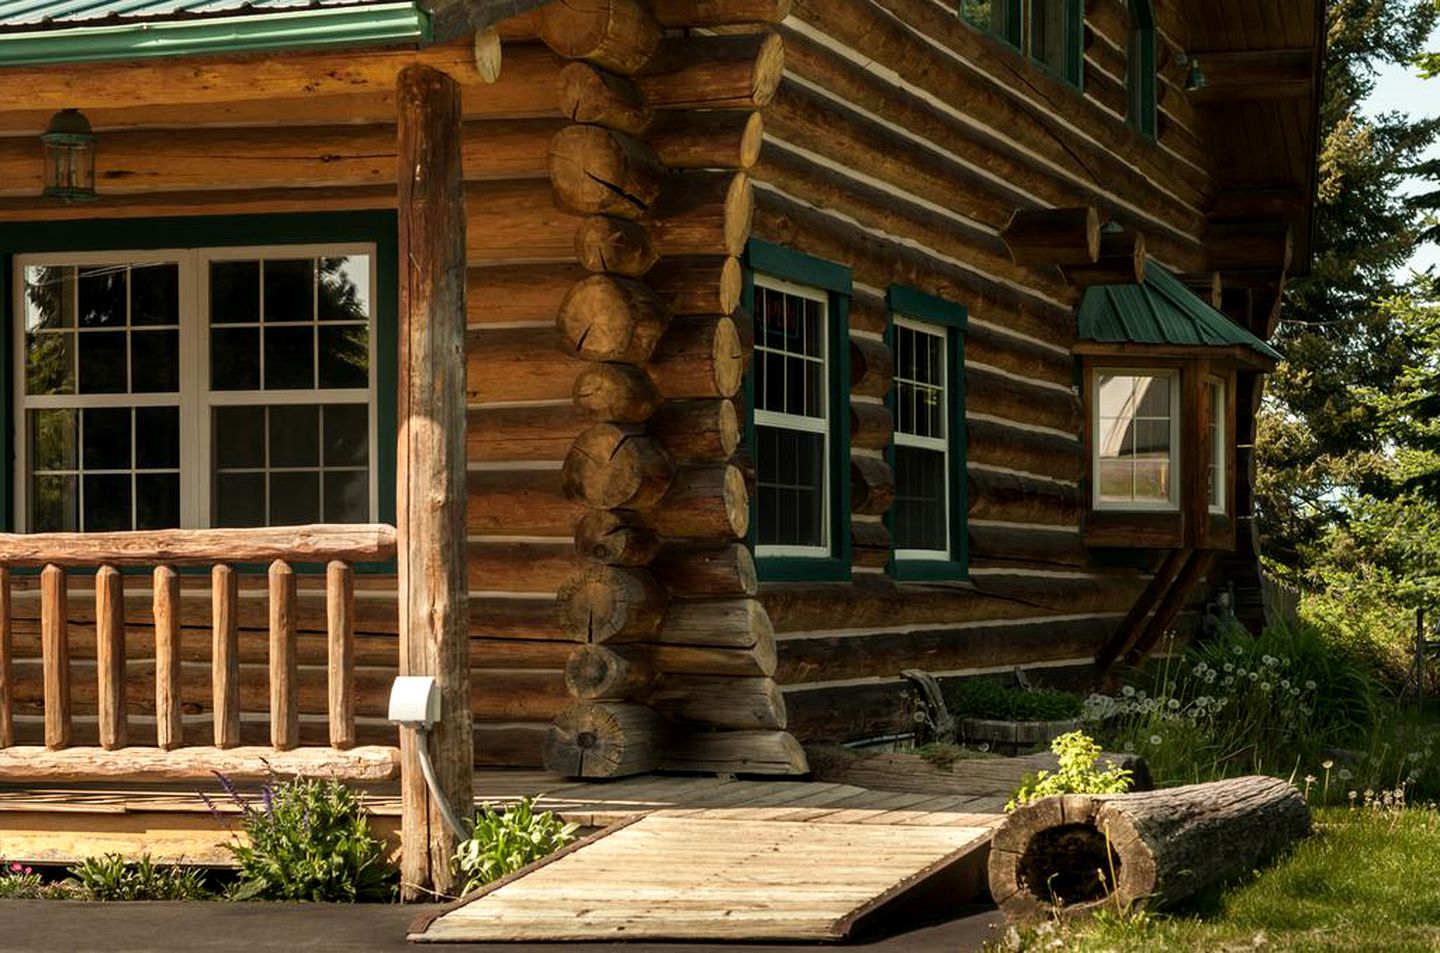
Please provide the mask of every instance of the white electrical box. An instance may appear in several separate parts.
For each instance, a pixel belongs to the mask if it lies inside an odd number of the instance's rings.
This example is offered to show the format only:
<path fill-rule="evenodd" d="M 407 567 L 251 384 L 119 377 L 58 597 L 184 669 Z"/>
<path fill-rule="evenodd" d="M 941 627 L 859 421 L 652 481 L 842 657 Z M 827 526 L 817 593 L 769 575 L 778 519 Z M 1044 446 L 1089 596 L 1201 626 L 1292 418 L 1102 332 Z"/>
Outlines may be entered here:
<path fill-rule="evenodd" d="M 434 676 L 399 676 L 393 683 L 389 701 L 388 719 L 392 722 L 403 726 L 429 728 L 440 720 L 440 693 Z"/>

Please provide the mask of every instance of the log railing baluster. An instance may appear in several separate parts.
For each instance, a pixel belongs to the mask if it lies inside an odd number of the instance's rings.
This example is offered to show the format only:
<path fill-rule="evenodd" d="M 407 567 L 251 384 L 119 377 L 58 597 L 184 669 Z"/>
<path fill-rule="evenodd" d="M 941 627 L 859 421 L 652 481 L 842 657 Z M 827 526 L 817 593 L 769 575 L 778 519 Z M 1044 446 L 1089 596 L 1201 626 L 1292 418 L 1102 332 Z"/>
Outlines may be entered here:
<path fill-rule="evenodd" d="M 214 745 L 218 748 L 231 748 L 240 745 L 239 647 L 238 626 L 238 576 L 229 565 L 215 565 L 212 570 L 212 692 Z"/>
<path fill-rule="evenodd" d="M 353 569 L 344 561 L 332 561 L 327 568 L 326 593 L 327 602 L 329 730 L 330 744 L 338 750 L 355 746 L 354 669 L 355 651 L 354 613 L 353 609 L 354 591 Z"/>
<path fill-rule="evenodd" d="M 11 601 L 11 578 L 9 567 L 0 567 L 0 749 L 14 745 L 13 722 L 13 676 L 12 661 L 13 647 Z"/>
<path fill-rule="evenodd" d="M 183 729 L 181 702 L 181 682 L 179 578 L 174 568 L 162 564 L 153 570 L 153 611 L 155 627 L 156 691 L 156 724 L 157 746 L 163 750 L 172 750 L 182 745 Z"/>
<path fill-rule="evenodd" d="M 299 746 L 299 736 L 296 631 L 296 580 L 293 568 L 283 560 L 274 560 L 269 569 L 269 646 L 271 745 L 278 750 L 291 750 Z"/>
<path fill-rule="evenodd" d="M 69 672 L 67 583 L 65 571 L 57 565 L 45 565 L 41 575 L 41 616 L 45 746 L 51 750 L 67 748 L 71 741 L 72 731 Z"/>
<path fill-rule="evenodd" d="M 112 750 L 125 747 L 129 743 L 126 706 L 126 668 L 125 617 L 123 576 L 114 566 L 104 565 L 98 569 L 95 579 L 96 619 L 96 642 L 99 743 L 103 749 Z"/>

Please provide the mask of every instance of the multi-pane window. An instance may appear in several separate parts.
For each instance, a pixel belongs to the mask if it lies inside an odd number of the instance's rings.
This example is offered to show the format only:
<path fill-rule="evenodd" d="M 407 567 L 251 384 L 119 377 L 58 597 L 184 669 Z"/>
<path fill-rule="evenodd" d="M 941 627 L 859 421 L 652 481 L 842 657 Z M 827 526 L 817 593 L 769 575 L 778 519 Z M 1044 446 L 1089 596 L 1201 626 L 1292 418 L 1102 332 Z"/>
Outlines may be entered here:
<path fill-rule="evenodd" d="M 1094 503 L 1099 508 L 1172 509 L 1177 505 L 1175 480 L 1179 414 L 1178 376 L 1165 372 L 1146 373 L 1097 369 L 1093 378 L 1093 407 Z"/>
<path fill-rule="evenodd" d="M 959 0 L 958 11 L 963 19 L 974 25 L 990 31 L 1003 38 L 1017 47 L 1021 45 L 1022 22 L 1021 13 L 1021 0 Z"/>
<path fill-rule="evenodd" d="M 374 519 L 374 380 L 371 341 L 374 252 L 371 245 L 24 256 L 17 259 L 18 369 L 16 523 L 28 531 L 88 531 L 185 526 L 232 526 Z"/>
<path fill-rule="evenodd" d="M 950 558 L 951 476 L 950 456 L 952 423 L 949 419 L 949 343 L 945 330 L 897 317 L 893 337 L 896 365 L 894 385 L 895 432 L 894 461 L 896 493 L 892 511 L 892 534 L 897 558 Z"/>
<path fill-rule="evenodd" d="M 1029 52 L 1031 57 L 1068 81 L 1078 85 L 1081 80 L 1083 15 L 1079 0 L 1030 0 Z"/>
<path fill-rule="evenodd" d="M 1209 413 L 1208 443 L 1209 455 L 1207 484 L 1208 488 L 1207 498 L 1210 511 L 1222 514 L 1226 508 L 1226 408 L 1227 404 L 1224 385 L 1217 381 L 1211 380 L 1205 382 L 1205 392 Z"/>
<path fill-rule="evenodd" d="M 1153 12 L 1150 0 L 1128 0 L 1130 24 L 1127 55 L 1127 84 L 1129 101 L 1127 119 L 1130 125 L 1145 136 L 1154 137 L 1157 131 L 1157 92 L 1156 39 Z"/>
<path fill-rule="evenodd" d="M 753 380 L 755 447 L 757 472 L 756 541 L 760 555 L 829 555 L 829 503 L 831 492 L 828 468 L 830 432 L 828 328 L 828 297 L 824 292 L 756 274 L 754 294 L 755 335 Z"/>

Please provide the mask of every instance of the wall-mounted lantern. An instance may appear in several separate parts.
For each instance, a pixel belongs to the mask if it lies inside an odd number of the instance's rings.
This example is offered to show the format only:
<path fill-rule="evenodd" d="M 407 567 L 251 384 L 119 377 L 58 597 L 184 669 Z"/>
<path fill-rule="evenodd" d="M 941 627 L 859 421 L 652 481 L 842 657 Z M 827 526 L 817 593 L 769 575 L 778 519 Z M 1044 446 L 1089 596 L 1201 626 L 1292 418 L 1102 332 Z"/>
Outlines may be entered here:
<path fill-rule="evenodd" d="M 69 202 L 87 201 L 95 198 L 95 149 L 97 140 L 87 119 L 77 109 L 66 109 L 55 114 L 41 137 L 45 153 L 45 182 L 43 195 Z"/>

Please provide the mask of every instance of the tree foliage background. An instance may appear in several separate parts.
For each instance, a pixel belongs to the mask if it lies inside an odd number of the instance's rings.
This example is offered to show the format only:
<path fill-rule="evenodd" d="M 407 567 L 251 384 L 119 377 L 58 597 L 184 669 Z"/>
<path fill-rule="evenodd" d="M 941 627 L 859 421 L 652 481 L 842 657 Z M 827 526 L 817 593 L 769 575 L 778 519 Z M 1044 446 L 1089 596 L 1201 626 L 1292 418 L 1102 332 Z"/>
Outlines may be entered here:
<path fill-rule="evenodd" d="M 1440 0 L 1334 0 L 1329 4 L 1313 258 L 1310 274 L 1289 283 L 1277 340 L 1287 359 L 1270 381 L 1258 429 L 1256 506 L 1264 550 L 1274 572 L 1303 590 L 1309 614 L 1356 639 L 1382 629 L 1397 652 L 1414 625 L 1408 607 L 1430 601 L 1440 613 L 1440 313 L 1436 276 L 1405 267 L 1419 247 L 1440 240 L 1440 161 L 1424 157 L 1440 138 L 1440 117 L 1362 111 L 1380 67 L 1397 63 L 1422 72 L 1440 73 L 1440 54 L 1425 48 L 1440 16 Z"/>

